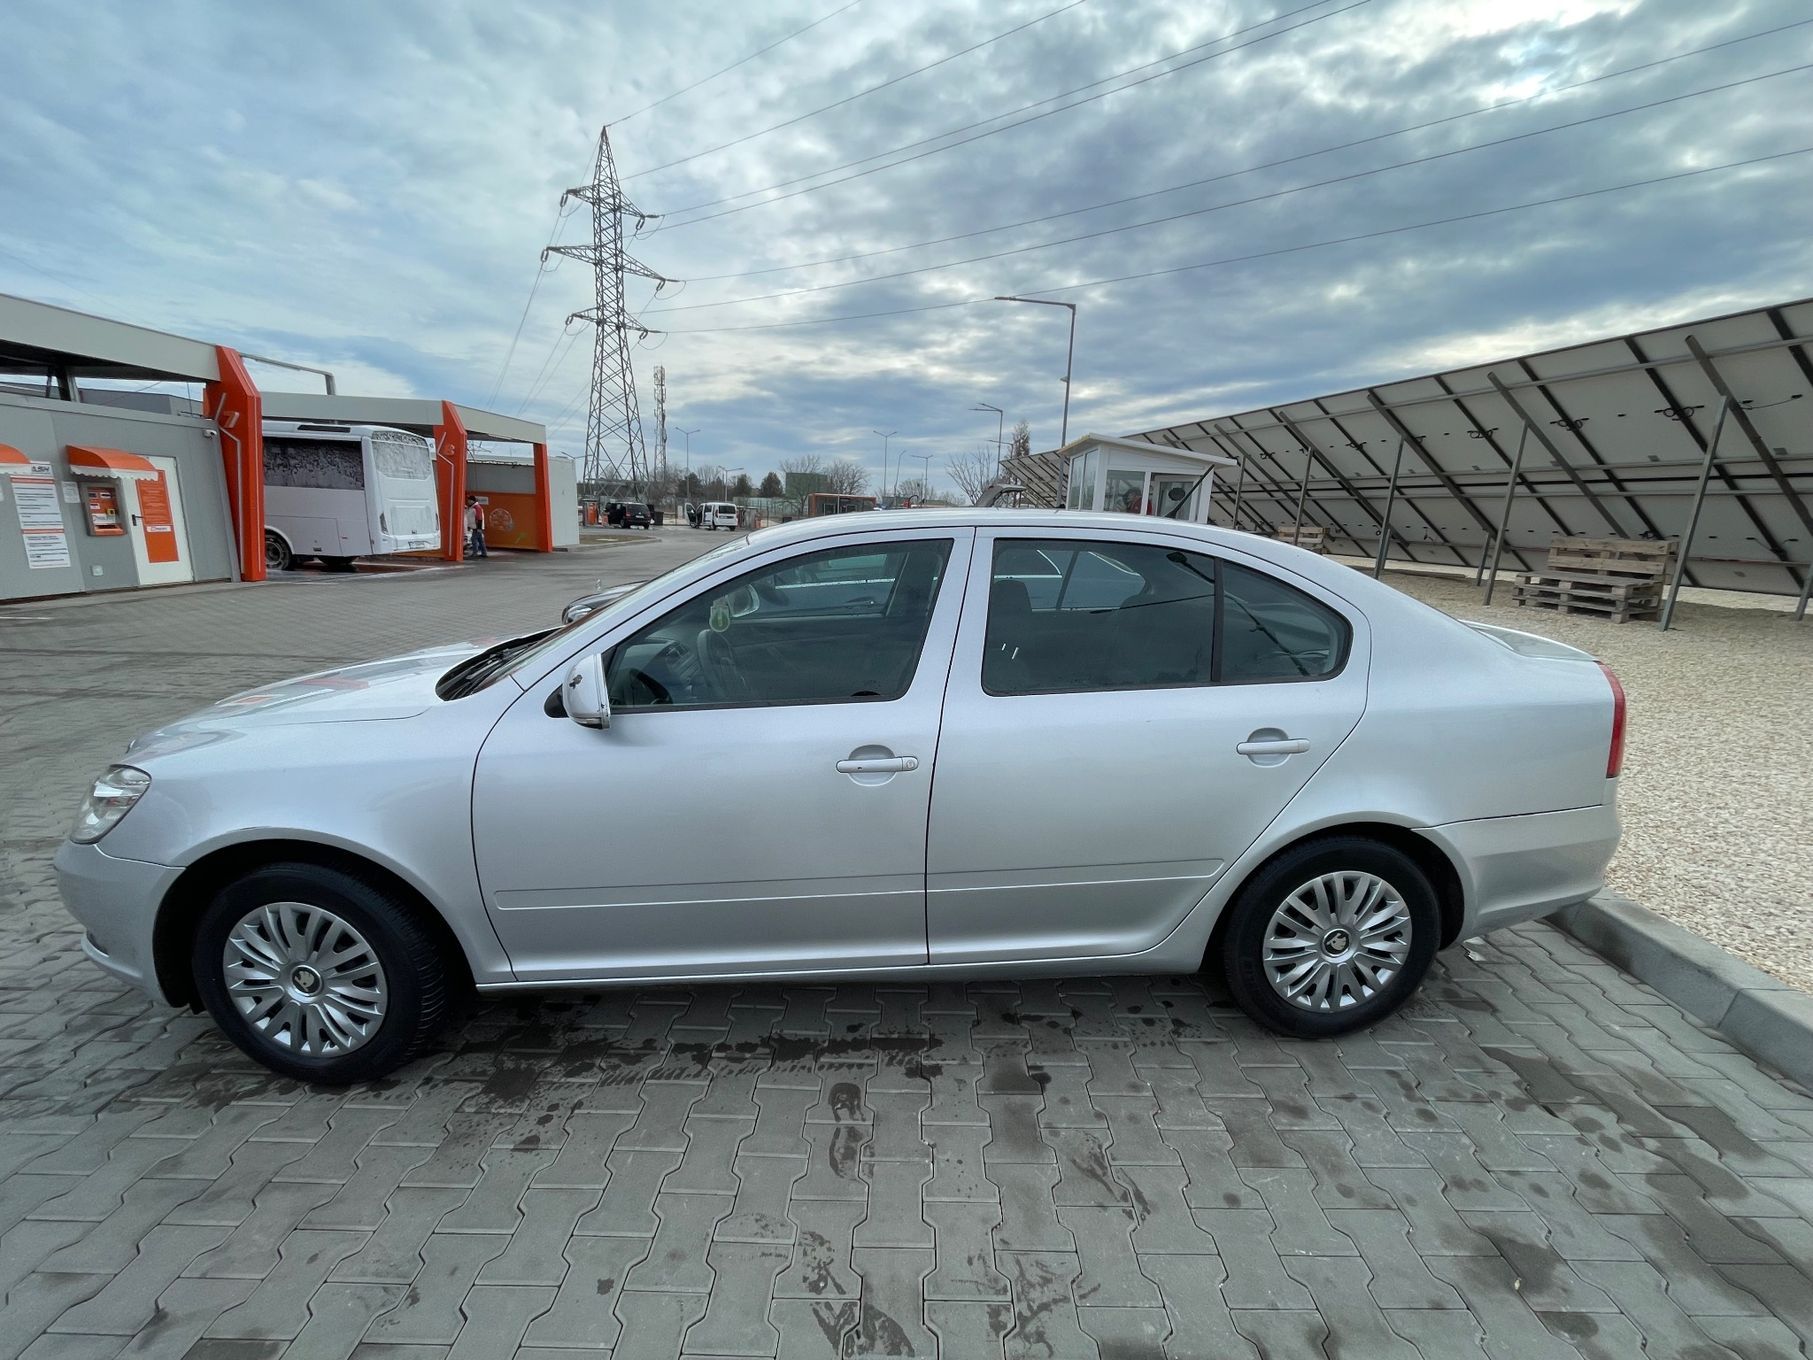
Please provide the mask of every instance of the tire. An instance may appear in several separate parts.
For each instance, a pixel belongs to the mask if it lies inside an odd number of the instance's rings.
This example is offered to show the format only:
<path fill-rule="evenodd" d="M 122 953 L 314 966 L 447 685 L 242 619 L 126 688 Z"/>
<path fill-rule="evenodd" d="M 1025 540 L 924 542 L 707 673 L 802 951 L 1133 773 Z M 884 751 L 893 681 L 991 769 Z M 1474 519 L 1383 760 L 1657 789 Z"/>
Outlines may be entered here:
<path fill-rule="evenodd" d="M 243 1051 L 278 1074 L 334 1087 L 381 1077 L 425 1052 L 450 1011 L 451 991 L 447 965 L 434 936 L 408 904 L 348 872 L 304 863 L 278 863 L 257 870 L 223 888 L 202 913 L 191 949 L 191 966 L 200 996 L 219 1027 Z M 366 948 L 337 973 L 309 971 L 295 986 L 356 988 L 360 994 L 381 993 L 374 1018 L 347 1020 L 344 1010 L 323 1019 L 323 1007 L 286 1004 L 301 995 L 291 987 L 259 987 L 259 979 L 295 974 L 297 960 L 315 962 L 361 944 Z M 255 933 L 252 943 L 267 958 L 283 958 L 282 967 L 240 963 L 235 979 L 228 976 L 229 937 L 243 924 Z M 274 1013 L 258 1024 L 240 1009 L 268 1002 L 273 993 L 281 993 Z M 236 960 L 261 957 L 237 945 Z M 314 940 L 317 954 L 289 939 Z"/>
<path fill-rule="evenodd" d="M 290 570 L 296 561 L 287 542 L 278 534 L 267 529 L 264 536 L 265 571 L 270 572 Z"/>
<path fill-rule="evenodd" d="M 1419 986 L 1436 952 L 1441 921 L 1437 896 L 1426 875 L 1407 855 L 1381 842 L 1358 836 L 1334 836 L 1293 847 L 1262 867 L 1235 895 L 1223 941 L 1223 965 L 1234 1000 L 1251 1018 L 1276 1033 L 1301 1038 L 1333 1037 L 1369 1026 L 1398 1009 Z M 1376 922 L 1370 949 L 1352 933 L 1337 937 L 1353 919 Z M 1338 910 L 1344 894 L 1352 894 L 1361 909 L 1345 914 Z M 1321 881 L 1328 909 L 1319 912 L 1316 886 Z M 1286 917 L 1285 908 L 1300 891 L 1306 894 Z M 1281 988 L 1298 989 L 1299 1000 L 1288 999 Z M 1268 944 L 1275 950 L 1268 968 Z M 1284 975 L 1275 986 L 1274 970 Z M 1373 883 L 1381 890 L 1369 897 Z"/>

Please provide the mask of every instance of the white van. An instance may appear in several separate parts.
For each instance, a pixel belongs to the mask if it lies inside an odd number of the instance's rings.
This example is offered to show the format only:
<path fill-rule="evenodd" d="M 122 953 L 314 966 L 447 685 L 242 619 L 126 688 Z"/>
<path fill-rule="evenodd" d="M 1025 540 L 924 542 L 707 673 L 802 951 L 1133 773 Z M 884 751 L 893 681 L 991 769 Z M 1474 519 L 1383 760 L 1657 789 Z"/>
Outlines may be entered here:
<path fill-rule="evenodd" d="M 265 498 L 265 554 L 267 571 L 287 570 L 299 558 L 318 557 L 330 568 L 349 570 L 355 557 L 438 549 L 442 544 L 432 446 L 425 438 L 402 430 L 379 426 L 268 420 L 263 423 Z"/>
<path fill-rule="evenodd" d="M 710 530 L 725 529 L 733 531 L 739 527 L 737 507 L 733 503 L 721 502 L 705 502 L 700 507 L 700 514 L 698 527 Z"/>

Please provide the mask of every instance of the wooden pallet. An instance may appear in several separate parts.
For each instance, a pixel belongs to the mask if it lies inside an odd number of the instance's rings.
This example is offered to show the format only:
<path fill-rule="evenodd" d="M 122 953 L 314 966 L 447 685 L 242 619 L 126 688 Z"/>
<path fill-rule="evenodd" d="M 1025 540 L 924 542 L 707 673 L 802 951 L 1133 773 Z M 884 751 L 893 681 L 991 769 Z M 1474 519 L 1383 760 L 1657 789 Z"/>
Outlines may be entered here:
<path fill-rule="evenodd" d="M 1279 541 L 1294 544 L 1315 553 L 1327 553 L 1327 531 L 1326 526 L 1304 525 L 1299 528 L 1288 527 L 1275 530 L 1274 537 Z"/>
<path fill-rule="evenodd" d="M 1557 535 L 1553 538 L 1547 556 L 1547 567 L 1550 573 L 1582 573 L 1596 576 L 1658 582 L 1666 579 L 1674 564 L 1676 540 L 1638 540 Z"/>
<path fill-rule="evenodd" d="M 1570 613 L 1592 614 L 1620 622 L 1656 617 L 1661 606 L 1660 581 L 1604 578 L 1578 573 L 1526 573 L 1517 574 L 1513 591 L 1514 602 L 1518 605 Z"/>

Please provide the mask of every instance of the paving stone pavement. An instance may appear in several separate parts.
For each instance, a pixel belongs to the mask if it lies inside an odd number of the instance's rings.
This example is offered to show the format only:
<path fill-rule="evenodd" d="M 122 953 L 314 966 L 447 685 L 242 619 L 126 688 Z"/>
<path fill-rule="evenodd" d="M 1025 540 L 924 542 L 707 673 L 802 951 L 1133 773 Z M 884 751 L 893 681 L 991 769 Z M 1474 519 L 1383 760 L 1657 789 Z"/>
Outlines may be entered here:
<path fill-rule="evenodd" d="M 265 1074 L 196 1017 L 155 1008 L 86 963 L 47 870 L 81 785 L 133 731 L 227 691 L 295 670 L 543 617 L 599 575 L 630 580 L 694 550 L 682 534 L 641 546 L 407 578 L 341 578 L 7 611 L 47 619 L 0 631 L 0 1355 L 254 1360 L 733 1356 L 1190 1357 L 1539 1360 L 1575 1356 L 1779 1360 L 1813 1349 L 1813 1100 L 1558 932 L 1534 923 L 1449 950 L 1404 1013 L 1342 1042 L 1294 1043 L 1258 1031 L 1199 977 L 667 989 L 482 1002 L 433 1055 L 387 1081 L 343 1092 L 308 1088 Z"/>

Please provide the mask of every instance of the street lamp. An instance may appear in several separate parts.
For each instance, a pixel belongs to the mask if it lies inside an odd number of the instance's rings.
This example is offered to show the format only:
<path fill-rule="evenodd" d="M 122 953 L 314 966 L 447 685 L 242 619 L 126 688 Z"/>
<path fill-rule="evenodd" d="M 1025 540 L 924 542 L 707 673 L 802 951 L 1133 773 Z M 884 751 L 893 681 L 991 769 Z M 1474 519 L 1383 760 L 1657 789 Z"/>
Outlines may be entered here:
<path fill-rule="evenodd" d="M 916 455 L 909 455 L 924 461 L 926 466 L 921 481 L 921 503 L 929 499 L 930 493 L 930 464 L 934 455 L 930 454 L 920 454 Z"/>
<path fill-rule="evenodd" d="M 1076 318 L 1076 304 L 1054 300 L 1026 297 L 997 295 L 993 300 L 1040 305 L 1048 305 L 1067 308 L 1070 313 L 1070 324 L 1066 371 L 1063 381 L 1065 389 L 1060 441 L 1059 448 L 1067 445 L 1067 423 L 1074 350 L 1074 338 Z"/>
<path fill-rule="evenodd" d="M 970 409 L 974 411 L 994 411 L 998 416 L 998 434 L 996 442 L 997 454 L 997 474 L 999 474 L 1003 459 L 1002 450 L 1004 446 L 1004 409 L 982 401 Z"/>
<path fill-rule="evenodd" d="M 676 427 L 677 432 L 681 433 L 685 438 L 686 468 L 686 482 L 689 493 L 691 489 L 690 456 L 690 435 L 698 432 L 703 427 L 696 427 L 690 430 Z"/>
<path fill-rule="evenodd" d="M 883 496 L 887 496 L 888 442 L 899 431 L 883 432 L 876 430 L 872 430 L 873 434 L 883 438 L 884 446 L 884 456 L 882 476 L 880 485 Z"/>

